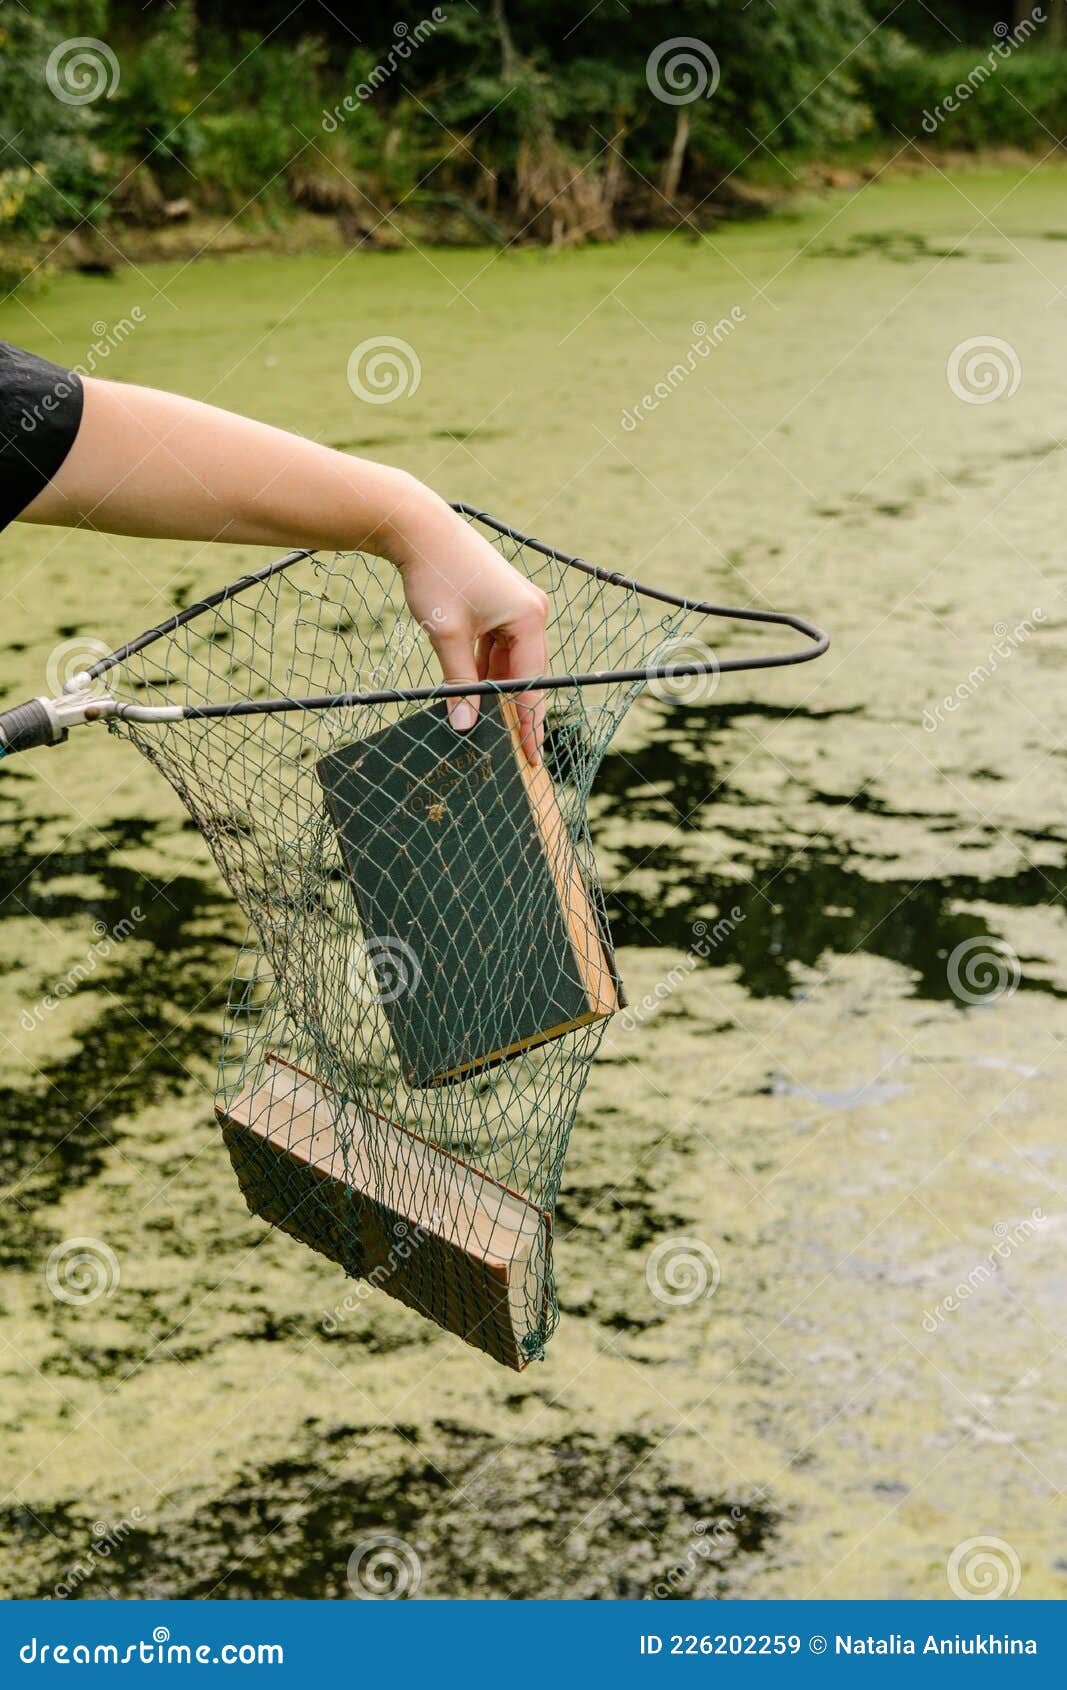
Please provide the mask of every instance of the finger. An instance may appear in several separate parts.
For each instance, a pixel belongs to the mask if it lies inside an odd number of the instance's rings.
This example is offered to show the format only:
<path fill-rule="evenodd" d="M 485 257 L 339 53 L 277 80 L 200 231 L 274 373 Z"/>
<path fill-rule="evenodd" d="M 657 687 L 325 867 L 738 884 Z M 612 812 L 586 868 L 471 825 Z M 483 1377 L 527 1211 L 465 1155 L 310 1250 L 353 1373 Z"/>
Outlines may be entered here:
<path fill-rule="evenodd" d="M 507 679 L 544 674 L 547 667 L 547 646 L 544 627 L 536 626 L 516 631 L 508 643 L 506 672 Z M 545 696 L 543 691 L 517 694 L 515 700 L 518 709 L 522 743 L 529 761 L 536 766 L 542 759 L 545 706 Z"/>
<path fill-rule="evenodd" d="M 494 639 L 489 657 L 488 678 L 494 680 L 500 680 L 506 677 L 508 673 L 508 649 L 506 640 Z"/>
<path fill-rule="evenodd" d="M 431 640 L 446 683 L 458 683 L 479 679 L 478 662 L 471 639 L 467 634 L 431 632 Z M 478 696 L 469 697 L 458 696 L 448 698 L 447 706 L 450 724 L 458 732 L 468 732 L 476 723 L 478 712 Z"/>
<path fill-rule="evenodd" d="M 476 644 L 476 662 L 478 679 L 484 681 L 490 678 L 492 664 L 494 659 L 495 635 L 491 632 L 480 637 Z"/>

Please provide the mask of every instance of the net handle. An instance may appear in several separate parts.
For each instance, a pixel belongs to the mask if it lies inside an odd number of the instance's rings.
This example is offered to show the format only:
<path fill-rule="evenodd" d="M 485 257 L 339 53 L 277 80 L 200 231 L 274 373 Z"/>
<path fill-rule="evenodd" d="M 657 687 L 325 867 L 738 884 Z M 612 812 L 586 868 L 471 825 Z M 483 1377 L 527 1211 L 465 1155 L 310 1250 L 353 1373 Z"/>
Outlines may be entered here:
<path fill-rule="evenodd" d="M 444 683 L 431 687 L 244 701 L 226 704 L 168 707 L 120 705 L 114 713 L 130 720 L 190 719 L 399 702 L 421 702 L 452 697 L 478 696 L 626 683 L 790 666 L 814 660 L 829 648 L 829 635 L 814 623 L 791 613 L 720 605 L 679 595 L 603 568 L 561 551 L 464 502 L 453 502 L 451 509 L 556 562 L 643 597 L 704 616 L 790 627 L 811 643 L 783 653 L 692 662 L 497 681 Z M 315 554 L 310 548 L 291 552 L 189 606 L 117 648 L 83 671 L 86 680 L 95 680 L 120 663 L 199 616 Z"/>

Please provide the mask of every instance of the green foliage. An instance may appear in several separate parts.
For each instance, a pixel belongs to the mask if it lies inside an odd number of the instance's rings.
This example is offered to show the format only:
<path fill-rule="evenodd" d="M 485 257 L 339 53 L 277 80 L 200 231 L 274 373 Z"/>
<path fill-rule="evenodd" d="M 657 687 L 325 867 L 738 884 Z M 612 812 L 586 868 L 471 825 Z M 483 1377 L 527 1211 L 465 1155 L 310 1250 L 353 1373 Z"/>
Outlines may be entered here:
<path fill-rule="evenodd" d="M 680 111 L 689 130 L 684 185 L 700 196 L 757 150 L 756 135 L 767 137 L 774 150 L 826 146 L 854 138 L 870 126 L 871 114 L 860 92 L 853 58 L 872 25 L 862 0 L 777 0 L 773 7 L 747 0 L 607 0 L 578 28 L 572 8 L 538 0 L 514 0 L 507 8 L 507 44 L 492 16 L 462 8 L 422 51 L 444 69 L 434 108 L 448 123 L 477 130 L 479 151 L 507 174 L 529 135 L 551 131 L 562 146 L 586 161 L 616 145 L 645 180 L 657 179 L 674 143 Z M 690 58 L 689 71 L 679 62 L 677 74 L 710 80 L 717 61 L 717 87 L 679 106 L 650 89 L 650 55 L 671 42 L 680 44 L 665 58 Z M 666 83 L 661 69 L 661 85 L 669 95 L 679 84 Z M 687 55 L 685 41 L 698 44 Z"/>
<path fill-rule="evenodd" d="M 107 144 L 113 152 L 151 161 L 152 170 L 167 191 L 189 193 L 197 160 L 204 147 L 203 127 L 194 109 L 197 103 L 197 75 L 194 51 L 195 15 L 187 0 L 163 15 L 139 51 L 124 55 L 120 90 L 102 114 Z"/>
<path fill-rule="evenodd" d="M 205 51 L 201 79 L 202 86 L 227 90 L 225 102 L 209 98 L 203 108 L 204 147 L 197 168 L 205 203 L 237 209 L 254 201 L 262 209 L 273 210 L 287 202 L 294 176 L 302 177 L 313 169 L 324 138 L 322 121 L 327 88 L 323 73 L 324 49 L 318 39 L 306 38 L 289 45 L 278 42 L 260 43 L 260 36 L 247 33 L 232 41 L 212 37 Z"/>
<path fill-rule="evenodd" d="M 315 9 L 316 36 L 306 35 L 307 9 L 261 0 L 198 13 L 191 0 L 145 8 L 133 0 L 38 1 L 33 8 L 5 6 L 0 27 L 0 235 L 36 241 L 103 216 L 163 218 L 168 198 L 233 215 L 252 205 L 277 219 L 294 203 L 355 218 L 355 228 L 380 227 L 395 206 L 452 205 L 476 228 L 504 228 L 542 238 L 609 236 L 621 223 L 668 222 L 715 194 L 729 177 L 783 168 L 773 159 L 825 158 L 865 137 L 964 146 L 997 143 L 1043 147 L 1067 131 L 1067 57 L 1052 46 L 1052 25 L 1018 47 L 1000 51 L 984 8 L 971 8 L 982 46 L 943 53 L 910 44 L 894 27 L 911 14 L 873 0 L 608 0 L 579 17 L 565 0 L 492 0 L 484 7 L 368 2 L 360 8 L 360 47 L 326 8 Z M 82 34 L 97 37 L 122 71 L 117 83 L 84 104 L 57 99 L 44 72 L 54 47 Z"/>
<path fill-rule="evenodd" d="M 90 107 L 65 103 L 51 90 L 46 73 L 50 54 L 64 37 L 50 21 L 46 7 L 32 15 L 20 7 L 6 8 L 0 23 L 0 233 L 41 237 L 58 227 L 101 216 L 100 200 L 107 188 L 102 159 L 94 146 L 95 120 Z"/>
<path fill-rule="evenodd" d="M 918 139 L 924 145 L 971 147 L 1006 145 L 1043 148 L 1067 138 L 1067 52 L 1051 50 L 1037 37 L 1011 49 L 992 37 L 986 50 L 961 49 L 937 55 L 923 54 L 899 39 L 880 64 L 867 73 L 865 91 L 880 130 Z"/>

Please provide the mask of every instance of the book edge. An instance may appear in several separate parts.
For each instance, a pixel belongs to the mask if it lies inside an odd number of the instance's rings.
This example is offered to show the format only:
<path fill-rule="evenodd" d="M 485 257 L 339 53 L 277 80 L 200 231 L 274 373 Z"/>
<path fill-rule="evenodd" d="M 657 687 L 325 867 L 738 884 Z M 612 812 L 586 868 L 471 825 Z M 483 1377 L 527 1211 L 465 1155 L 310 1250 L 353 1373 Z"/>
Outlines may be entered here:
<path fill-rule="evenodd" d="M 590 1009 L 594 1016 L 609 1016 L 620 1008 L 614 970 L 610 967 L 602 939 L 601 923 L 585 883 L 577 856 L 566 829 L 552 779 L 544 765 L 531 765 L 522 745 L 518 707 L 509 696 L 501 694 L 500 701 L 501 715 L 510 733 L 514 753 L 536 828 L 541 838 L 574 955 Z M 590 952 L 583 944 L 583 940 L 595 946 L 600 958 L 600 969 L 594 974 Z"/>

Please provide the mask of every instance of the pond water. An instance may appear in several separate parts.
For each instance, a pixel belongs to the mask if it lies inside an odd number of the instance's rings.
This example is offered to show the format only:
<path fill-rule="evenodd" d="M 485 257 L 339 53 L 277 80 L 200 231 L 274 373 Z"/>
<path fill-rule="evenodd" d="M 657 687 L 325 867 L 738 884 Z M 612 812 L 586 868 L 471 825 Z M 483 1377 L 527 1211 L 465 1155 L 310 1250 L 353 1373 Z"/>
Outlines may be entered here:
<path fill-rule="evenodd" d="M 595 836 L 633 1010 L 611 1027 L 580 1107 L 557 1218 L 561 1325 L 544 1362 L 514 1376 L 375 1293 L 323 1324 L 351 1289 L 336 1269 L 245 1213 L 210 1111 L 217 1027 L 241 923 L 175 798 L 130 747 L 92 730 L 0 773 L 3 830 L 0 1397 L 3 1595 L 350 1596 L 349 1556 L 378 1532 L 399 1535 L 418 1559 L 421 1596 L 950 1596 L 949 1559 L 973 1538 L 994 1538 L 995 1578 L 1025 1597 L 1062 1594 L 1065 1158 L 1062 1127 L 1067 974 L 1062 503 L 1067 220 L 1061 171 L 891 178 L 763 223 L 557 255 L 484 251 L 248 258 L 59 279 L 47 293 L 0 310 L 0 335 L 73 362 L 122 318 L 143 317 L 100 372 L 183 390 L 410 468 L 438 486 L 596 561 L 696 595 L 796 609 L 831 628 L 832 652 L 810 669 L 728 676 L 689 699 L 642 698 L 612 746 L 592 806 Z M 263 559 L 258 553 L 14 528 L 3 537 L 3 678 L 11 700 L 44 690 L 44 674 Z M 422 368 L 415 390 L 388 406 L 358 401 L 345 378 L 352 348 L 380 333 L 407 340 Z M 102 1245 L 103 1294 L 57 1298 L 46 1263 L 57 1244 L 86 1237 Z M 654 1251 L 680 1239 L 714 1294 L 663 1298 Z M 959 349 L 993 337 L 990 399 Z M 707 356 L 686 359 L 702 328 L 727 321 Z"/>

